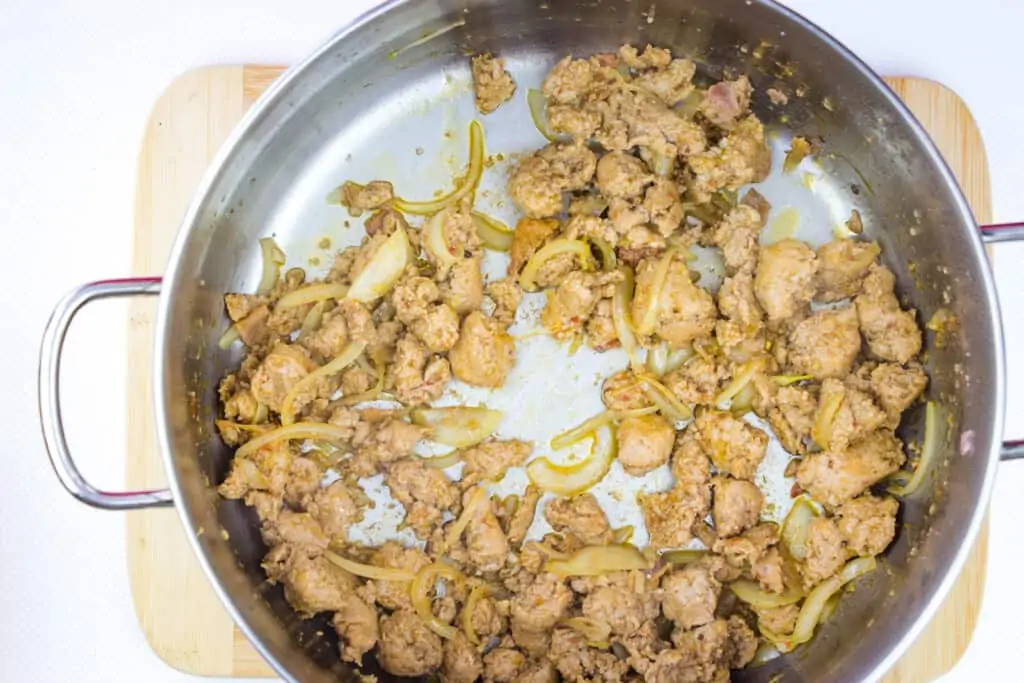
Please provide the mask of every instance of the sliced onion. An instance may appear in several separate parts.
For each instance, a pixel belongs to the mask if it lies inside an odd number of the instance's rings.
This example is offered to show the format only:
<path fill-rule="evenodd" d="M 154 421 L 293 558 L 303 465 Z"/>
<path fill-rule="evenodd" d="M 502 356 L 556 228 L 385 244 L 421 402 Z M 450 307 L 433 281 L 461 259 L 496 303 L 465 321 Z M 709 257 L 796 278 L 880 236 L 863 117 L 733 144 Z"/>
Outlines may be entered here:
<path fill-rule="evenodd" d="M 312 422 L 301 422 L 273 429 L 247 442 L 236 450 L 236 457 L 245 457 L 268 445 L 282 440 L 319 439 L 336 442 L 347 442 L 352 434 L 350 429 L 326 423 Z"/>
<path fill-rule="evenodd" d="M 632 525 L 625 525 L 612 530 L 612 544 L 623 544 L 628 543 L 633 537 L 635 533 L 635 527 Z"/>
<path fill-rule="evenodd" d="M 305 286 L 294 290 L 282 296 L 275 305 L 275 310 L 284 310 L 312 303 L 333 299 L 341 299 L 345 297 L 349 290 L 348 286 L 340 283 L 320 283 Z"/>
<path fill-rule="evenodd" d="M 589 646 L 594 647 L 604 643 L 606 647 L 611 635 L 611 628 L 609 624 L 603 621 L 588 617 L 578 616 L 560 620 L 559 625 L 575 630 L 583 635 Z"/>
<path fill-rule="evenodd" d="M 795 604 L 805 597 L 801 590 L 788 587 L 783 593 L 775 593 L 765 590 L 755 581 L 740 579 L 729 584 L 730 590 L 742 601 L 760 610 L 765 610 Z"/>
<path fill-rule="evenodd" d="M 827 450 L 831 441 L 832 427 L 835 419 L 845 399 L 845 392 L 838 392 L 829 394 L 819 405 L 817 413 L 811 432 L 812 440 L 823 449 Z"/>
<path fill-rule="evenodd" d="M 462 461 L 462 452 L 457 449 L 444 455 L 438 456 L 416 456 L 424 466 L 433 469 L 446 469 L 455 465 Z"/>
<path fill-rule="evenodd" d="M 799 382 L 811 380 L 814 379 L 812 375 L 802 374 L 804 375 L 777 375 L 772 377 L 773 381 L 780 387 L 790 386 Z"/>
<path fill-rule="evenodd" d="M 313 305 L 306 314 L 301 325 L 298 337 L 303 338 L 307 337 L 318 329 L 321 325 L 323 316 L 324 302 L 320 301 Z"/>
<path fill-rule="evenodd" d="M 414 410 L 411 415 L 413 423 L 432 428 L 432 441 L 457 448 L 466 448 L 477 444 L 493 434 L 501 424 L 504 415 L 501 411 L 489 409 L 485 407 L 454 406 L 439 408 L 422 408 Z"/>
<path fill-rule="evenodd" d="M 677 549 L 665 551 L 661 554 L 661 558 L 666 562 L 673 564 L 689 564 L 700 560 L 707 556 L 707 551 L 699 549 Z"/>
<path fill-rule="evenodd" d="M 284 397 L 280 412 L 282 425 L 286 426 L 294 423 L 295 413 L 294 403 L 299 394 L 321 379 L 337 374 L 350 365 L 363 353 L 366 345 L 365 341 L 353 341 L 348 343 L 339 355 L 335 359 L 307 375 L 294 384 Z"/>
<path fill-rule="evenodd" d="M 229 348 L 237 341 L 241 339 L 239 331 L 236 324 L 232 324 L 225 332 L 218 341 L 218 345 L 220 349 L 225 350 Z"/>
<path fill-rule="evenodd" d="M 692 358 L 697 354 L 692 346 L 689 346 L 677 349 L 670 349 L 666 360 L 665 371 L 666 374 L 675 370 L 683 366 Z"/>
<path fill-rule="evenodd" d="M 257 409 L 252 422 L 253 425 L 258 425 L 267 421 L 269 414 L 269 410 L 264 403 L 261 402 L 257 404 Z"/>
<path fill-rule="evenodd" d="M 228 420 L 221 419 L 215 421 L 215 425 L 221 430 L 226 429 L 234 429 L 247 432 L 254 434 L 260 434 L 265 433 L 274 428 L 270 425 L 264 424 L 253 424 L 239 423 Z"/>
<path fill-rule="evenodd" d="M 598 237 L 590 237 L 589 240 L 598 251 L 601 257 L 601 267 L 603 272 L 611 272 L 615 270 L 617 266 L 617 259 L 614 248 L 605 240 Z"/>
<path fill-rule="evenodd" d="M 360 563 L 343 557 L 329 550 L 324 550 L 324 555 L 331 563 L 356 576 L 369 579 L 400 582 L 411 582 L 416 578 L 416 574 L 406 569 L 387 567 L 382 567 Z"/>
<path fill-rule="evenodd" d="M 450 206 L 457 205 L 461 200 L 474 192 L 479 184 L 483 172 L 485 147 L 483 126 L 475 120 L 469 124 L 469 166 L 465 180 L 458 188 L 443 196 L 433 200 L 416 202 L 397 197 L 391 202 L 394 208 L 404 213 L 419 215 L 432 215 Z"/>
<path fill-rule="evenodd" d="M 757 373 L 764 367 L 764 362 L 760 359 L 756 359 L 743 364 L 738 369 L 739 371 L 735 374 L 730 382 L 714 399 L 715 406 L 720 410 L 729 410 L 734 398 L 742 392 L 752 380 Z"/>
<path fill-rule="evenodd" d="M 634 292 L 634 277 L 633 272 L 628 266 L 622 266 L 618 269 L 623 273 L 623 278 L 616 284 L 612 301 L 612 313 L 613 325 L 621 345 L 628 355 L 631 367 L 636 370 L 642 367 L 637 351 L 638 345 L 633 329 L 630 312 L 631 303 Z"/>
<path fill-rule="evenodd" d="M 486 488 L 482 486 L 478 486 L 473 490 L 464 506 L 461 514 L 448 528 L 446 532 L 446 537 L 447 543 L 451 546 L 456 545 L 469 524 L 484 507 L 490 503 Z"/>
<path fill-rule="evenodd" d="M 400 226 L 380 246 L 370 260 L 354 279 L 346 296 L 349 299 L 365 303 L 369 303 L 386 295 L 396 283 L 412 259 L 412 248 L 405 230 Z"/>
<path fill-rule="evenodd" d="M 753 658 L 747 666 L 750 667 L 756 667 L 761 666 L 781 656 L 780 652 L 773 644 L 769 643 L 761 642 L 758 647 Z"/>
<path fill-rule="evenodd" d="M 261 238 L 259 242 L 262 259 L 262 269 L 261 278 L 257 288 L 256 294 L 269 294 L 278 282 L 281 266 L 286 262 L 286 256 L 276 243 L 273 238 Z"/>
<path fill-rule="evenodd" d="M 447 207 L 430 217 L 423 227 L 424 247 L 444 266 L 452 266 L 463 259 L 462 254 L 453 254 L 450 246 L 447 241 L 444 230 L 446 222 L 453 213 L 457 213 L 458 209 L 454 207 Z"/>
<path fill-rule="evenodd" d="M 431 608 L 430 592 L 435 588 L 438 578 L 444 578 L 453 582 L 463 582 L 465 578 L 463 574 L 450 565 L 436 562 L 421 569 L 415 576 L 410 586 L 410 596 L 414 609 L 430 630 L 445 639 L 451 639 L 456 635 L 457 629 L 453 626 L 444 622 L 434 615 Z"/>
<path fill-rule="evenodd" d="M 845 565 L 841 571 L 820 584 L 811 591 L 801 607 L 793 634 L 783 635 L 762 631 L 763 635 L 777 645 L 781 651 L 788 652 L 797 646 L 810 640 L 825 608 L 830 598 L 841 590 L 846 584 L 875 569 L 877 564 L 875 558 L 871 556 L 854 559 Z"/>
<path fill-rule="evenodd" d="M 587 546 L 565 559 L 549 559 L 544 566 L 544 571 L 561 577 L 578 576 L 597 576 L 614 572 L 634 570 L 646 570 L 650 568 L 649 562 L 635 546 L 624 544 L 620 545 Z"/>
<path fill-rule="evenodd" d="M 473 587 L 468 596 L 460 616 L 463 630 L 468 640 L 475 645 L 479 645 L 481 641 L 473 626 L 472 622 L 475 610 L 478 603 L 481 599 L 492 596 L 496 591 L 494 587 L 486 583 L 482 583 Z"/>
<path fill-rule="evenodd" d="M 565 253 L 574 254 L 578 257 L 584 271 L 593 270 L 593 258 L 588 244 L 582 240 L 572 240 L 564 238 L 559 238 L 553 240 L 537 251 L 529 260 L 523 269 L 520 278 L 520 284 L 523 290 L 530 292 L 536 291 L 535 279 L 541 267 L 550 259 Z"/>
<path fill-rule="evenodd" d="M 677 251 L 674 247 L 668 247 L 657 264 L 651 285 L 649 302 L 640 320 L 634 321 L 637 335 L 645 336 L 650 335 L 655 329 L 660 308 L 662 294 L 667 280 L 672 261 Z"/>
<path fill-rule="evenodd" d="M 657 411 L 657 406 L 650 406 L 645 408 L 620 411 L 605 410 L 585 420 L 581 423 L 553 437 L 550 442 L 550 447 L 555 450 L 567 448 L 590 436 L 604 425 L 626 418 L 651 414 Z"/>
<path fill-rule="evenodd" d="M 692 416 L 692 412 L 688 406 L 682 403 L 668 387 L 649 375 L 638 375 L 639 385 L 646 395 L 658 408 L 665 417 L 675 422 L 681 422 L 687 420 Z"/>
<path fill-rule="evenodd" d="M 595 432 L 589 458 L 573 465 L 556 465 L 544 457 L 532 460 L 526 467 L 527 474 L 532 483 L 544 491 L 567 497 L 582 493 L 598 483 L 605 477 L 617 453 L 617 441 L 613 430 L 610 425 L 604 424 Z"/>
<path fill-rule="evenodd" d="M 669 348 L 667 342 L 663 342 L 648 350 L 646 366 L 652 375 L 658 378 L 662 377 L 667 371 Z"/>
<path fill-rule="evenodd" d="M 514 231 L 503 223 L 478 211 L 472 211 L 471 215 L 478 235 L 486 248 L 496 251 L 505 252 L 510 250 L 514 236 Z"/>
<path fill-rule="evenodd" d="M 894 495 L 901 496 L 907 496 L 913 494 L 922 484 L 927 474 L 933 467 L 938 456 L 942 439 L 941 431 L 944 421 L 940 419 L 938 406 L 933 400 L 926 403 L 924 434 L 920 457 L 916 467 L 910 479 L 904 484 L 897 484 L 889 486 L 888 491 Z"/>
<path fill-rule="evenodd" d="M 378 399 L 383 392 L 386 374 L 385 367 L 383 363 L 378 362 L 374 364 L 373 371 L 377 380 L 374 385 L 366 391 L 347 396 L 342 396 L 338 402 L 340 405 L 349 406 Z"/>
<path fill-rule="evenodd" d="M 781 531 L 781 540 L 789 555 L 796 560 L 803 561 L 806 556 L 806 545 L 811 521 L 816 517 L 820 516 L 820 511 L 808 496 L 800 496 L 794 502 L 793 506 L 784 520 Z"/>
<path fill-rule="evenodd" d="M 551 132 L 548 124 L 547 113 L 547 101 L 545 96 L 540 90 L 534 89 L 529 89 L 526 94 L 527 101 L 532 121 L 539 132 L 550 142 L 556 142 L 560 139 Z"/>

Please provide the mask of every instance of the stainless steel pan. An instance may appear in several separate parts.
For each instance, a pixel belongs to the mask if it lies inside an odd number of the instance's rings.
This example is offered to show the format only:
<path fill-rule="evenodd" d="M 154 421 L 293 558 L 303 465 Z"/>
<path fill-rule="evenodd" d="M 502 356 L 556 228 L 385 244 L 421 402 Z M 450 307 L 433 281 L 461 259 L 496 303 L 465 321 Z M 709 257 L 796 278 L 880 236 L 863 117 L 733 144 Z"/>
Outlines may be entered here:
<path fill-rule="evenodd" d="M 948 168 L 917 122 L 880 79 L 836 41 L 801 17 L 766 0 L 546 0 L 396 0 L 362 16 L 275 84 L 241 122 L 208 173 L 184 220 L 162 284 L 155 280 L 104 281 L 83 286 L 59 304 L 44 335 L 39 375 L 41 420 L 48 450 L 60 480 L 73 495 L 92 505 L 116 510 L 175 504 L 201 563 L 229 612 L 267 660 L 289 681 L 351 680 L 354 672 L 340 664 L 324 623 L 299 621 L 278 591 L 266 587 L 259 565 L 263 549 L 255 521 L 245 506 L 220 502 L 212 485 L 223 477 L 230 454 L 215 434 L 216 382 L 239 358 L 218 348 L 224 292 L 253 289 L 259 270 L 257 238 L 272 234 L 298 264 L 338 214 L 323 201 L 326 192 L 346 178 L 386 177 L 411 195 L 426 196 L 452 175 L 445 161 L 463 154 L 459 135 L 472 113 L 466 52 L 489 51 L 505 56 L 521 88 L 517 100 L 486 119 L 488 149 L 511 154 L 540 146 L 521 97 L 561 55 L 612 51 L 623 42 L 661 44 L 697 61 L 705 78 L 746 72 L 760 93 L 754 107 L 767 124 L 824 141 L 820 157 L 829 182 L 809 211 L 825 217 L 846 216 L 853 207 L 862 212 L 868 237 L 878 240 L 904 294 L 926 319 L 940 307 L 950 308 L 961 322 L 947 345 L 929 348 L 930 395 L 942 401 L 954 420 L 941 469 L 928 491 L 905 504 L 900 537 L 887 554 L 886 568 L 857 589 L 807 648 L 740 676 L 740 680 L 855 681 L 876 679 L 890 667 L 926 625 L 957 575 L 982 523 L 999 458 L 1024 457 L 1021 444 L 1001 444 L 1004 404 L 1003 344 L 997 299 L 983 243 L 1024 238 L 1023 226 L 978 228 Z M 99 492 L 78 473 L 63 435 L 58 389 L 61 345 L 76 310 L 99 297 L 160 294 L 153 387 L 159 438 L 171 489 L 123 493 Z M 774 85 L 792 94 L 788 106 L 772 108 L 762 93 Z M 196 529 L 226 528 L 230 539 Z M 499 188 L 504 180 L 497 170 L 487 180 Z"/>

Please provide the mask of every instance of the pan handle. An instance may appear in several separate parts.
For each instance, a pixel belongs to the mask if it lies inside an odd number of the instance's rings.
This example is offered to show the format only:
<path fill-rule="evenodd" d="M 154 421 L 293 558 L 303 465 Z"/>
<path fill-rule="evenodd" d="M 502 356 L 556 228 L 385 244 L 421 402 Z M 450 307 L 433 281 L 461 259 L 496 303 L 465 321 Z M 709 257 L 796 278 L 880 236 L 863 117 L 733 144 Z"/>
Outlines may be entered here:
<path fill-rule="evenodd" d="M 55 307 L 42 337 L 38 375 L 38 394 L 40 419 L 44 443 L 52 466 L 59 480 L 72 496 L 84 503 L 101 509 L 124 510 L 166 506 L 173 503 L 171 492 L 166 489 L 125 492 L 111 492 L 99 490 L 88 482 L 79 471 L 71 455 L 65 436 L 59 393 L 62 349 L 68 329 L 77 312 L 86 304 L 98 299 L 159 294 L 161 278 L 130 278 L 97 281 L 80 286 L 66 295 Z"/>
<path fill-rule="evenodd" d="M 1009 242 L 1024 241 L 1024 223 L 1005 223 L 979 226 L 984 244 L 993 244 L 1003 242 Z M 1016 440 L 1014 441 L 1006 441 L 1002 444 L 1000 459 L 1006 461 L 1024 459 L 1024 440 Z"/>

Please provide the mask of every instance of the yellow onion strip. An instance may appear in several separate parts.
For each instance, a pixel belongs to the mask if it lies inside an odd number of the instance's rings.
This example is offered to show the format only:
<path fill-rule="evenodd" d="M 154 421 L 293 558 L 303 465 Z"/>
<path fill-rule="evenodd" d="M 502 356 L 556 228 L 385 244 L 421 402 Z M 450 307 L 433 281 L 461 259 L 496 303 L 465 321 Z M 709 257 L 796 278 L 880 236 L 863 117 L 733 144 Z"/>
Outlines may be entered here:
<path fill-rule="evenodd" d="M 831 439 L 833 423 L 845 399 L 845 392 L 831 393 L 820 403 L 811 433 L 813 441 L 822 448 L 827 450 Z"/>
<path fill-rule="evenodd" d="M 412 258 L 412 248 L 406 232 L 402 227 L 398 227 L 380 246 L 363 269 L 354 278 L 346 295 L 346 298 L 365 303 L 369 303 L 386 295 L 399 279 Z"/>
<path fill-rule="evenodd" d="M 820 584 L 811 591 L 801 607 L 793 634 L 786 635 L 773 633 L 762 628 L 762 634 L 771 641 L 783 652 L 787 652 L 810 640 L 829 600 L 841 590 L 846 584 L 875 569 L 877 563 L 874 557 L 864 557 L 855 559 L 846 564 L 841 571 Z"/>
<path fill-rule="evenodd" d="M 322 322 L 324 305 L 324 301 L 320 301 L 311 306 L 303 320 L 298 336 L 300 338 L 304 338 L 316 331 L 320 326 Z"/>
<path fill-rule="evenodd" d="M 450 216 L 459 210 L 454 207 L 446 207 L 428 219 L 423 228 L 423 240 L 424 246 L 442 265 L 451 266 L 462 260 L 462 253 L 457 255 L 453 253 L 445 235 L 445 226 Z"/>
<path fill-rule="evenodd" d="M 351 430 L 331 424 L 314 422 L 299 422 L 273 429 L 247 442 L 236 450 L 236 457 L 245 457 L 268 445 L 284 440 L 315 439 L 337 442 L 347 442 L 351 435 Z"/>
<path fill-rule="evenodd" d="M 820 514 L 818 507 L 806 496 L 800 496 L 795 501 L 783 522 L 781 533 L 781 539 L 784 547 L 792 558 L 801 561 L 805 559 L 807 551 L 806 546 L 811 521 Z"/>
<path fill-rule="evenodd" d="M 612 301 L 612 314 L 613 324 L 618 338 L 623 349 L 628 355 L 631 367 L 636 370 L 642 367 L 637 351 L 638 344 L 634 332 L 630 314 L 630 306 L 634 291 L 634 279 L 633 270 L 623 265 L 619 270 L 624 276 L 621 281 L 616 284 Z"/>
<path fill-rule="evenodd" d="M 612 530 L 612 544 L 624 544 L 629 542 L 632 538 L 635 532 L 635 529 L 633 525 L 625 525 Z"/>
<path fill-rule="evenodd" d="M 620 571 L 639 570 L 646 570 L 650 568 L 649 562 L 635 546 L 624 544 L 620 545 L 589 546 L 582 549 L 565 559 L 549 559 L 544 566 L 544 571 L 561 577 L 578 576 L 596 576 Z"/>
<path fill-rule="evenodd" d="M 279 278 L 280 268 L 286 261 L 286 256 L 276 243 L 273 238 L 261 238 L 259 242 L 262 258 L 262 269 L 261 278 L 257 288 L 257 294 L 268 294 L 277 283 Z"/>
<path fill-rule="evenodd" d="M 422 408 L 414 410 L 410 416 L 415 424 L 431 428 L 432 434 L 431 439 L 439 443 L 457 448 L 466 448 L 477 444 L 493 434 L 499 428 L 504 416 L 501 411 L 489 409 L 483 406 L 453 406 L 438 408 Z"/>
<path fill-rule="evenodd" d="M 473 490 L 464 506 L 461 514 L 451 525 L 447 530 L 446 539 L 449 545 L 456 545 L 469 524 L 484 507 L 490 503 L 490 499 L 484 486 L 478 486 Z"/>
<path fill-rule="evenodd" d="M 461 613 L 461 624 L 464 632 L 468 640 L 475 645 L 479 645 L 481 641 L 473 625 L 473 618 L 476 607 L 478 603 L 481 599 L 489 597 L 496 592 L 493 586 L 486 583 L 482 583 L 473 587 L 468 596 L 465 604 Z"/>
<path fill-rule="evenodd" d="M 617 266 L 617 258 L 613 247 L 605 240 L 598 237 L 590 237 L 589 240 L 597 250 L 601 258 L 601 267 L 604 272 L 610 272 L 615 270 Z"/>
<path fill-rule="evenodd" d="M 588 646 L 595 647 L 606 647 L 611 637 L 611 628 L 609 624 L 603 621 L 588 617 L 578 616 L 560 620 L 559 625 L 575 630 L 584 636 Z"/>
<path fill-rule="evenodd" d="M 227 349 L 236 342 L 240 340 L 240 334 L 236 324 L 232 324 L 225 332 L 219 340 L 218 345 L 220 349 L 225 350 Z"/>
<path fill-rule="evenodd" d="M 648 350 L 646 362 L 646 366 L 649 372 L 656 377 L 661 378 L 667 371 L 669 349 L 666 342 L 663 342 Z"/>
<path fill-rule="evenodd" d="M 343 299 L 349 291 L 349 286 L 339 283 L 319 283 L 305 286 L 294 290 L 282 296 L 275 305 L 275 310 L 284 310 L 312 303 L 333 299 Z"/>
<path fill-rule="evenodd" d="M 462 452 L 456 449 L 444 455 L 436 456 L 416 456 L 424 466 L 433 469 L 446 469 L 455 465 L 462 461 Z"/>
<path fill-rule="evenodd" d="M 376 378 L 375 384 L 366 391 L 347 396 L 342 396 L 339 401 L 340 405 L 349 406 L 369 401 L 373 401 L 380 397 L 383 391 L 385 380 L 385 367 L 382 363 L 376 362 L 372 370 Z"/>
<path fill-rule="evenodd" d="M 416 574 L 408 570 L 389 567 L 382 567 L 360 563 L 354 561 L 341 556 L 329 550 L 324 550 L 325 558 L 338 567 L 354 575 L 364 578 L 377 580 L 401 582 L 411 582 L 416 578 Z"/>
<path fill-rule="evenodd" d="M 730 590 L 742 601 L 759 610 L 765 610 L 795 604 L 801 600 L 804 596 L 800 590 L 788 587 L 783 593 L 775 593 L 765 590 L 755 581 L 740 579 L 729 584 Z"/>
<path fill-rule="evenodd" d="M 661 554 L 661 558 L 667 562 L 673 564 L 689 564 L 703 559 L 707 554 L 707 550 L 695 549 L 677 549 L 665 551 Z"/>
<path fill-rule="evenodd" d="M 475 120 L 469 124 L 469 168 L 464 182 L 450 193 L 436 199 L 427 201 L 409 201 L 405 199 L 396 197 L 392 202 L 392 206 L 403 213 L 426 216 L 434 214 L 450 206 L 458 204 L 461 200 L 474 192 L 480 181 L 484 167 L 484 137 L 483 126 Z"/>
<path fill-rule="evenodd" d="M 669 388 L 649 375 L 638 376 L 639 386 L 665 417 L 676 422 L 685 421 L 693 415 L 689 407 L 681 402 Z"/>
<path fill-rule="evenodd" d="M 572 465 L 556 465 L 544 457 L 533 459 L 526 467 L 527 474 L 532 483 L 542 490 L 562 496 L 571 496 L 584 492 L 602 480 L 609 470 L 617 452 L 617 441 L 613 430 L 610 425 L 604 424 L 594 435 L 590 454 L 587 459 Z"/>
<path fill-rule="evenodd" d="M 505 252 L 510 250 L 514 236 L 514 231 L 499 221 L 478 211 L 472 211 L 471 216 L 475 226 L 477 234 L 486 248 L 496 251 Z"/>
<path fill-rule="evenodd" d="M 678 349 L 670 349 L 666 360 L 665 371 L 667 373 L 671 372 L 681 367 L 697 354 L 691 345 Z"/>
<path fill-rule="evenodd" d="M 228 420 L 220 419 L 215 421 L 215 425 L 221 430 L 228 429 L 235 429 L 255 434 L 265 433 L 272 429 L 272 425 L 264 424 L 253 424 L 239 423 Z"/>
<path fill-rule="evenodd" d="M 647 308 L 640 320 L 634 321 L 637 335 L 645 336 L 650 335 L 654 330 L 656 326 L 661 297 L 666 283 L 673 259 L 677 251 L 674 247 L 668 247 L 657 264 L 651 284 L 650 297 Z"/>
<path fill-rule="evenodd" d="M 441 620 L 432 613 L 430 593 L 435 587 L 439 577 L 452 582 L 461 582 L 465 580 L 464 575 L 451 565 L 436 562 L 423 568 L 418 572 L 410 585 L 410 596 L 415 611 L 430 629 L 442 638 L 449 639 L 453 638 L 458 631 L 455 627 Z"/>
<path fill-rule="evenodd" d="M 532 120 L 538 132 L 550 142 L 556 142 L 560 141 L 560 137 L 552 133 L 548 124 L 547 111 L 547 101 L 545 96 L 540 90 L 534 89 L 529 89 L 526 94 L 527 103 Z"/>
<path fill-rule="evenodd" d="M 730 382 L 714 399 L 715 406 L 720 410 L 728 410 L 734 400 L 749 384 L 757 373 L 762 369 L 764 364 L 762 359 L 756 359 L 743 364 L 739 367 Z"/>
<path fill-rule="evenodd" d="M 572 240 L 564 238 L 559 238 L 553 240 L 537 251 L 529 260 L 523 269 L 520 278 L 520 284 L 523 290 L 530 292 L 536 291 L 535 279 L 541 267 L 549 260 L 559 255 L 568 253 L 576 255 L 585 271 L 593 270 L 593 259 L 589 245 L 585 241 L 576 239 Z"/>
<path fill-rule="evenodd" d="M 796 383 L 813 379 L 812 375 L 803 374 L 801 375 L 777 375 L 772 377 L 777 386 L 784 387 L 789 386 Z"/>
<path fill-rule="evenodd" d="M 650 406 L 645 408 L 619 411 L 605 410 L 585 420 L 581 423 L 553 437 L 550 442 L 550 447 L 555 450 L 559 450 L 570 447 L 586 438 L 603 426 L 626 418 L 650 414 L 657 411 L 657 406 Z"/>
<path fill-rule="evenodd" d="M 932 468 L 937 458 L 942 437 L 940 432 L 943 420 L 939 420 L 938 407 L 934 401 L 928 401 L 926 405 L 924 433 L 924 437 L 921 449 L 921 455 L 915 470 L 906 483 L 902 484 L 897 483 L 889 487 L 888 491 L 894 495 L 901 496 L 908 496 L 915 492 L 922 484 L 926 475 Z"/>
<path fill-rule="evenodd" d="M 297 397 L 304 391 L 315 384 L 319 380 L 338 373 L 353 363 L 363 352 L 367 343 L 363 341 L 354 341 L 349 343 L 335 359 L 325 365 L 310 373 L 294 384 L 284 397 L 280 413 L 282 425 L 287 426 L 293 424 L 295 416 L 294 405 Z"/>

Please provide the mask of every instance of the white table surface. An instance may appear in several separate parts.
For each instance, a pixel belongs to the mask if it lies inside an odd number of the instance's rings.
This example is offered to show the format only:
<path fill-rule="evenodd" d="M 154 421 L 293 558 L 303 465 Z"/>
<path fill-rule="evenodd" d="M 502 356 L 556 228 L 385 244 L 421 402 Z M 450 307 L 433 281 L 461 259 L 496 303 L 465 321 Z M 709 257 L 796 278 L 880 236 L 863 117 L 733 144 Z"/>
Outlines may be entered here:
<path fill-rule="evenodd" d="M 88 0 L 3 0 L 0 7 L 0 164 L 0 306 L 3 442 L 0 500 L 4 525 L 0 537 L 0 679 L 5 681 L 162 682 L 193 680 L 167 666 L 149 649 L 136 621 L 128 586 L 123 515 L 87 509 L 64 494 L 49 468 L 37 428 L 35 376 L 38 339 L 51 306 L 63 292 L 82 281 L 128 274 L 137 154 L 150 106 L 170 79 L 191 67 L 213 63 L 293 63 L 373 0 Z M 1024 220 L 1024 93 L 1020 85 L 1024 1 L 1003 0 L 792 0 L 787 3 L 826 27 L 883 74 L 931 77 L 955 89 L 969 104 L 983 133 L 992 173 L 994 217 L 997 221 Z M 72 444 L 85 473 L 101 486 L 119 488 L 122 482 L 125 402 L 148 399 L 124 396 L 124 307 L 107 303 L 86 310 L 70 337 L 64 396 Z M 1021 581 L 1024 564 L 1024 463 L 1001 468 L 992 507 L 989 573 L 980 622 L 967 654 L 942 683 L 1019 679 L 1024 598 Z M 997 248 L 997 274 L 1010 350 L 1007 435 L 1024 436 L 1024 267 L 1023 245 Z"/>

